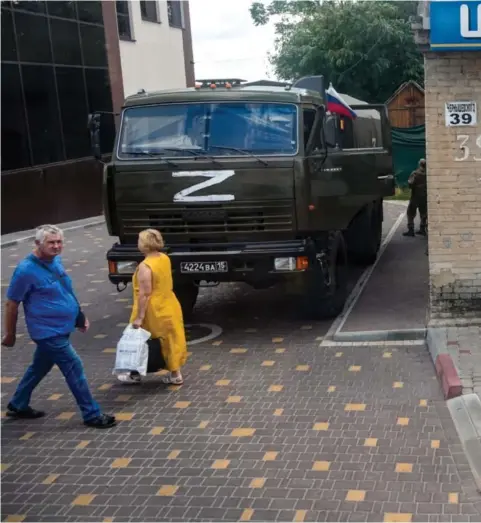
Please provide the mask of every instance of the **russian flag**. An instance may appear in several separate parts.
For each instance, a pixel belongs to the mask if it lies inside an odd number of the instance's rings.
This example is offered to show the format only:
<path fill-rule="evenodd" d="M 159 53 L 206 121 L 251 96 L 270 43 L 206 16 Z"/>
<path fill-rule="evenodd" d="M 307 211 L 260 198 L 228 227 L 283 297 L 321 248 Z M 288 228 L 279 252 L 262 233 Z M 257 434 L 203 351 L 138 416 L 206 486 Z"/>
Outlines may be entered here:
<path fill-rule="evenodd" d="M 353 119 L 357 118 L 357 115 L 353 109 L 345 102 L 341 96 L 333 87 L 331 82 L 330 87 L 326 90 L 327 100 L 327 110 L 333 113 L 339 114 L 347 117 Z"/>

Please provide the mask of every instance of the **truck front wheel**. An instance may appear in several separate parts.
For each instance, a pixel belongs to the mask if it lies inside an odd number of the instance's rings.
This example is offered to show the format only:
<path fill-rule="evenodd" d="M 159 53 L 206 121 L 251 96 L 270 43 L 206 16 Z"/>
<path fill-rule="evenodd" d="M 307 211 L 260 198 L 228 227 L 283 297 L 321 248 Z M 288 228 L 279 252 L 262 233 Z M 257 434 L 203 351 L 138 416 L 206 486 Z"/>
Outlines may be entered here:
<path fill-rule="evenodd" d="M 366 266 L 374 263 L 376 259 L 381 244 L 382 230 L 382 204 L 376 204 L 366 208 L 357 215 L 350 226 L 345 235 L 346 239 L 349 259 L 356 265 Z"/>
<path fill-rule="evenodd" d="M 192 316 L 193 312 L 198 296 L 199 291 L 199 287 L 193 283 L 184 283 L 180 284 L 174 284 L 174 292 L 181 306 L 184 320 L 189 320 Z"/>
<path fill-rule="evenodd" d="M 325 248 L 319 250 L 316 256 L 316 265 L 306 273 L 305 285 L 305 311 L 309 318 L 316 319 L 332 319 L 339 315 L 342 311 L 347 298 L 347 256 L 346 247 L 342 233 L 338 232 L 329 233 Z"/>

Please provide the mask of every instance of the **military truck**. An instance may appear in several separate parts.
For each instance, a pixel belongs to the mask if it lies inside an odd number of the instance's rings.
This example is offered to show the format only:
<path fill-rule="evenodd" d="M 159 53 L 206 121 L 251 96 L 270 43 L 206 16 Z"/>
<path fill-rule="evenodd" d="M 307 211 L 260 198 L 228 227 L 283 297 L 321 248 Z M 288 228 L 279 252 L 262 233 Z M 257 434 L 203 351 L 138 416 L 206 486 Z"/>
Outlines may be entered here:
<path fill-rule="evenodd" d="M 347 297 L 347 260 L 363 265 L 374 263 L 380 246 L 383 217 L 383 197 L 394 194 L 394 183 L 390 131 L 386 106 L 362 103 L 350 105 L 357 115 L 355 120 L 327 112 L 323 77 L 308 77 L 284 88 L 235 86 L 203 83 L 200 87 L 158 92 L 141 92 L 127 98 L 122 109 L 111 161 L 104 166 L 104 211 L 109 234 L 119 239 L 108 252 L 109 279 L 120 291 L 125 289 L 142 257 L 137 248 L 138 233 L 145 228 L 156 228 L 163 234 L 172 264 L 175 291 L 186 316 L 193 311 L 200 287 L 227 282 L 244 282 L 257 289 L 284 283 L 288 292 L 298 295 L 306 315 L 312 318 L 331 318 L 341 313 Z M 99 159 L 100 114 L 91 114 L 89 127 L 95 156 Z"/>

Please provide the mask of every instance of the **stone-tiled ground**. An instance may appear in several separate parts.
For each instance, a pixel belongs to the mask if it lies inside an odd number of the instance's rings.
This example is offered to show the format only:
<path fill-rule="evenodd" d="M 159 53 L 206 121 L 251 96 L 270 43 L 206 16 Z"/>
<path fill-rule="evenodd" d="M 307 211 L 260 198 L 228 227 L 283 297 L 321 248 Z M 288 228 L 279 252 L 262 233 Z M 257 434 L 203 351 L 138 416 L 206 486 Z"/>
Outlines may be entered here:
<path fill-rule="evenodd" d="M 253 293 L 240 287 L 229 286 L 205 292 L 199 304 L 197 322 L 218 324 L 225 330 L 216 340 L 192 346 L 183 388 L 165 388 L 154 375 L 139 386 L 122 386 L 111 375 L 115 344 L 128 317 L 130 290 L 119 296 L 106 280 L 104 254 L 109 242 L 102 228 L 71 233 L 65 257 L 93 325 L 88 335 L 74 335 L 74 342 L 83 359 L 92 389 L 106 411 L 115 412 L 121 421 L 115 429 L 98 432 L 83 427 L 71 397 L 58 370 L 54 370 L 37 390 L 33 405 L 48 410 L 48 417 L 32 422 L 2 420 L 2 520 L 21 521 L 230 521 L 234 520 L 267 521 L 481 521 L 470 473 L 436 380 L 428 351 L 421 345 L 319 345 L 329 323 L 307 324 L 298 317 L 277 290 Z M 30 359 L 33 348 L 21 326 L 17 347 L 2 350 L 2 405 L 3 410 Z M 3 283 L 7 282 L 15 263 L 28 252 L 28 245 L 2 250 Z"/>

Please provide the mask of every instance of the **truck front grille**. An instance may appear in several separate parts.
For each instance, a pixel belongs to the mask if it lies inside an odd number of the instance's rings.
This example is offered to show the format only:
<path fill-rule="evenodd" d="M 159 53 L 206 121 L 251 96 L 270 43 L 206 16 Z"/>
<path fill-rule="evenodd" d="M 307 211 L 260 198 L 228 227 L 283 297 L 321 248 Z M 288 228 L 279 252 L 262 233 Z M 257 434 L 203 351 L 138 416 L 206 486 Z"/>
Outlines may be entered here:
<path fill-rule="evenodd" d="M 220 242 L 228 241 L 233 237 L 241 237 L 265 234 L 285 233 L 294 230 L 294 219 L 293 200 L 274 200 L 268 201 L 244 202 L 212 205 L 208 204 L 199 205 L 171 204 L 124 204 L 118 207 L 123 237 L 136 235 L 145 228 L 154 228 L 160 230 L 168 241 L 197 242 L 207 241 Z"/>

